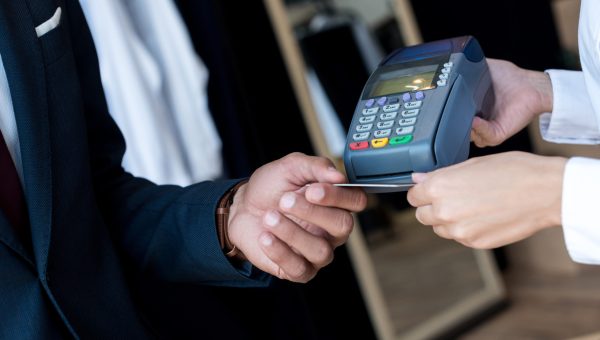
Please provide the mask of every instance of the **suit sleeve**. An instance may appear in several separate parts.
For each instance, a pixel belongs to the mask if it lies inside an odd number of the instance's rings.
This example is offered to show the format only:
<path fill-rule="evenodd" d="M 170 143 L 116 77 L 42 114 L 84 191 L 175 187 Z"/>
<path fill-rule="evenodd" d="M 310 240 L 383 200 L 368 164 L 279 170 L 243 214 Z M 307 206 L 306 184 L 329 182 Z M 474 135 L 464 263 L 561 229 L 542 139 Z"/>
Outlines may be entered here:
<path fill-rule="evenodd" d="M 96 53 L 91 36 L 78 2 L 74 0 L 67 0 L 70 33 L 84 104 L 87 126 L 90 159 L 97 200 L 113 236 L 119 247 L 133 265 L 141 271 L 147 272 L 163 280 L 234 286 L 267 286 L 270 277 L 247 262 L 234 266 L 224 255 L 219 245 L 216 227 L 215 213 L 218 202 L 227 190 L 235 185 L 239 180 L 216 182 L 203 182 L 184 188 L 178 186 L 158 185 L 141 178 L 137 178 L 124 171 L 121 164 L 125 149 L 124 139 L 108 112 L 101 83 Z"/>

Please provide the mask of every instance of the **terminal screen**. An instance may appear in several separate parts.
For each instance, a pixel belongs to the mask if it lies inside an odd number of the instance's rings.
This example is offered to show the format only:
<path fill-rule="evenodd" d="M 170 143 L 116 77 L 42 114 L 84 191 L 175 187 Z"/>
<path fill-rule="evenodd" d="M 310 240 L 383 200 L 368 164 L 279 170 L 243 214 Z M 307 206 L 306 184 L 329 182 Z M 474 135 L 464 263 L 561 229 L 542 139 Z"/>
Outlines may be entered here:
<path fill-rule="evenodd" d="M 369 97 L 375 97 L 386 96 L 391 94 L 423 90 L 431 89 L 435 87 L 433 80 L 439 65 L 429 65 L 405 70 L 399 70 L 383 74 L 380 76 L 378 81 L 373 86 Z"/>

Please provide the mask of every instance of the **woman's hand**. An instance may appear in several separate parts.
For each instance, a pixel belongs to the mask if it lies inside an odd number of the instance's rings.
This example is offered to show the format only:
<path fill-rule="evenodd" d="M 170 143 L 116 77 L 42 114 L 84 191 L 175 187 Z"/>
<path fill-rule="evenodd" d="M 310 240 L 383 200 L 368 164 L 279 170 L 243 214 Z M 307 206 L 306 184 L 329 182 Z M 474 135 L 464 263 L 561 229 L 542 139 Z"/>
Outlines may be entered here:
<path fill-rule="evenodd" d="M 465 162 L 429 173 L 418 173 L 413 175 L 413 179 L 416 184 L 408 193 L 408 202 L 417 208 L 416 217 L 423 224 L 432 226 L 435 233 L 444 238 L 453 239 L 469 247 L 486 249 L 498 247 L 521 240 L 544 228 L 561 225 L 561 203 L 563 175 L 566 159 L 558 157 L 546 157 L 520 152 L 511 152 L 471 159 Z"/>
<path fill-rule="evenodd" d="M 485 118 L 475 117 L 472 126 L 471 139 L 478 147 L 496 146 L 526 127 L 539 114 L 552 111 L 553 98 L 551 81 L 548 75 L 543 72 L 533 71 L 520 68 L 508 61 L 491 59 L 487 59 L 492 82 L 492 94 L 484 104 L 482 112 Z"/>

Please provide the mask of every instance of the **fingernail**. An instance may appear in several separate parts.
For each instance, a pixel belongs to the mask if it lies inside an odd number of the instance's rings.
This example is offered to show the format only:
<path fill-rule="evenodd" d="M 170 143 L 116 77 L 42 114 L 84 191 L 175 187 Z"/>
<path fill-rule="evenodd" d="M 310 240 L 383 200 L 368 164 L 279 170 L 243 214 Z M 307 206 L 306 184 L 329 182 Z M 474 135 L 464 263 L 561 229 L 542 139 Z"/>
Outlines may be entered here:
<path fill-rule="evenodd" d="M 271 246 L 273 243 L 273 239 L 271 235 L 266 234 L 262 236 L 261 236 L 260 240 L 263 245 L 266 246 Z"/>
<path fill-rule="evenodd" d="M 296 199 L 295 194 L 291 193 L 287 193 L 283 195 L 280 201 L 280 204 L 282 208 L 289 209 L 293 207 L 295 203 Z"/>
<path fill-rule="evenodd" d="M 413 173 L 412 176 L 413 182 L 418 184 L 426 180 L 427 176 L 427 174 L 423 173 Z"/>
<path fill-rule="evenodd" d="M 337 169 L 335 167 L 331 166 L 327 168 L 329 169 L 327 170 L 337 172 Z"/>
<path fill-rule="evenodd" d="M 325 196 L 325 192 L 323 188 L 321 187 L 312 187 L 307 193 L 310 199 L 314 201 L 318 201 L 322 200 Z"/>
<path fill-rule="evenodd" d="M 265 217 L 265 221 L 266 225 L 272 227 L 276 226 L 279 222 L 280 218 L 280 216 L 277 212 L 273 211 L 270 211 Z"/>

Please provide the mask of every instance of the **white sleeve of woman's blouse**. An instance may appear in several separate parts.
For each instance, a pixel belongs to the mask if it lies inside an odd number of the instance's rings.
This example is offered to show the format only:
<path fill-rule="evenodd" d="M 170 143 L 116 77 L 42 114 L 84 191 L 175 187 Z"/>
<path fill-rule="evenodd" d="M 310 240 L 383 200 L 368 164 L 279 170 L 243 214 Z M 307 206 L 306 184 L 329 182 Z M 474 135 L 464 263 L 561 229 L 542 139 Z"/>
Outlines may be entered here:
<path fill-rule="evenodd" d="M 583 72 L 579 71 L 553 70 L 547 70 L 552 82 L 553 94 L 553 109 L 552 113 L 545 113 L 540 116 L 540 128 L 543 139 L 550 142 L 559 143 L 584 144 L 600 144 L 600 132 L 593 107 L 588 92 Z"/>
<path fill-rule="evenodd" d="M 548 71 L 552 81 L 554 100 L 552 114 L 545 114 L 541 121 L 542 132 L 546 140 L 560 142 L 587 144 L 600 144 L 600 131 L 598 127 L 600 119 L 600 22 L 597 18 L 600 13 L 600 1 L 583 0 L 581 4 L 579 30 L 579 43 L 582 72 L 556 71 Z M 587 158 L 572 158 L 567 162 L 563 179 L 562 212 L 562 223 L 567 248 L 572 259 L 577 262 L 600 265 L 600 160 Z"/>
<path fill-rule="evenodd" d="M 600 264 L 600 202 L 599 198 L 600 194 L 600 160 L 587 158 L 571 158 L 566 165 L 563 181 L 562 208 L 562 222 L 566 246 L 573 261 L 590 264 Z"/>
<path fill-rule="evenodd" d="M 572 158 L 567 162 L 563 179 L 562 210 L 562 223 L 566 246 L 572 261 L 589 264 L 600 264 L 600 160 L 585 158 Z M 551 70 L 549 72 L 552 82 L 554 100 L 552 113 L 546 113 L 540 117 L 540 127 L 543 138 L 548 141 L 558 143 L 600 144 L 600 133 L 596 119 L 596 114 L 587 89 L 582 72 Z"/>

